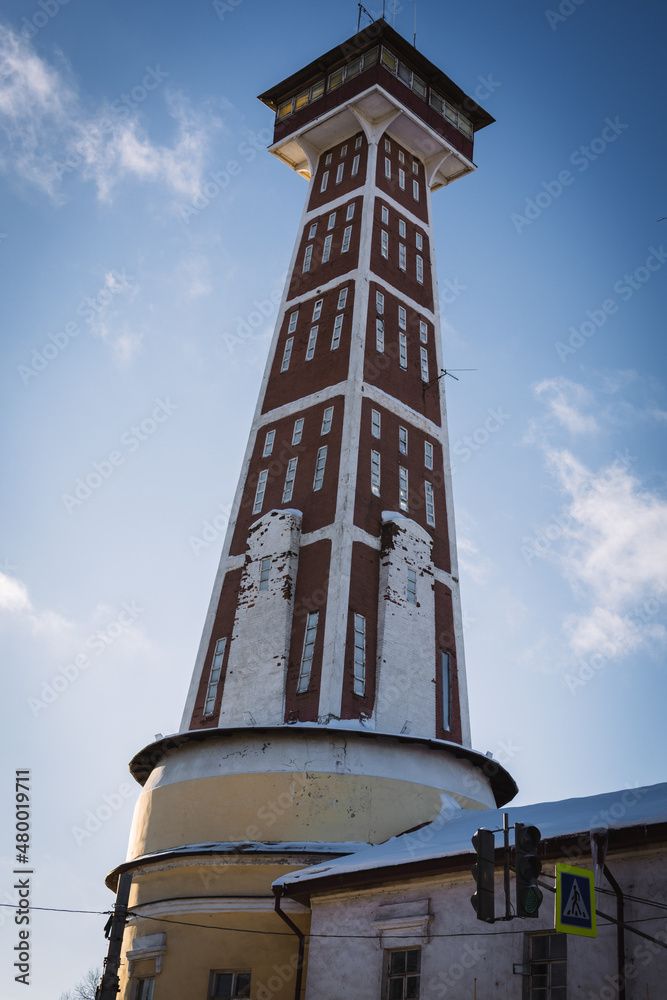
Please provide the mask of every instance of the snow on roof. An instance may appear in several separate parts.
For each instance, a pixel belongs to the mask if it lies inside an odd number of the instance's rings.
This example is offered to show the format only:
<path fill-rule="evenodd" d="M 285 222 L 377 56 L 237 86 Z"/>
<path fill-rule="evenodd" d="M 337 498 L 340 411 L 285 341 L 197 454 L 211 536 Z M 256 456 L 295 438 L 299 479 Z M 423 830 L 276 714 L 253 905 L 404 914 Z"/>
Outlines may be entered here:
<path fill-rule="evenodd" d="M 385 868 L 431 859 L 473 853 L 471 838 L 478 828 L 497 829 L 502 828 L 503 812 L 508 812 L 510 825 L 516 822 L 537 826 L 543 838 L 561 837 L 594 830 L 615 829 L 667 822 L 667 782 L 656 785 L 626 789 L 592 796 L 493 810 L 463 810 L 450 796 L 443 794 L 443 807 L 439 815 L 429 824 L 415 831 L 392 838 L 383 844 L 365 848 L 361 851 L 283 876 L 273 884 L 295 889 L 308 881 L 362 871 Z M 509 838 L 513 844 L 513 829 Z"/>

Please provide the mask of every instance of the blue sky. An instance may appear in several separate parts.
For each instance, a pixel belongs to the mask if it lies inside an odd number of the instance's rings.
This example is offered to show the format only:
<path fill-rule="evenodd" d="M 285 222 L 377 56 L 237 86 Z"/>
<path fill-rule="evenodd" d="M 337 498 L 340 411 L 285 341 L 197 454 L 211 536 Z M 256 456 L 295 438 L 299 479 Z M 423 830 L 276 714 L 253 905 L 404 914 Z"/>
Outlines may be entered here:
<path fill-rule="evenodd" d="M 5 668 L 3 788 L 10 798 L 15 768 L 32 768 L 34 905 L 103 911 L 113 903 L 103 875 L 124 857 L 135 793 L 126 762 L 157 733 L 177 730 L 274 322 L 275 311 L 306 190 L 305 182 L 265 153 L 273 120 L 255 96 L 355 31 L 357 4 L 313 5 L 246 0 L 222 3 L 34 1 L 7 0 L 0 26 L 0 264 L 3 276 L 1 396 L 3 411 L 0 559 L 0 634 Z M 435 195 L 436 253 L 447 367 L 476 369 L 447 384 L 474 747 L 491 751 L 515 774 L 523 803 L 663 781 L 667 574 L 666 401 L 664 331 L 667 229 L 662 129 L 665 7 L 655 2 L 557 3 L 427 2 L 418 6 L 417 46 L 498 119 L 476 139 L 477 172 Z M 50 1000 L 103 958 L 103 916 L 35 914 L 32 1000 Z M 12 902 L 13 816 L 3 810 L 0 845 L 3 867 L 2 902 Z M 11 982 L 12 910 L 2 908 L 3 997 L 23 996 Z M 398 7 L 395 27 L 412 38 L 413 5 Z M 77 481 L 97 472 L 100 486 L 76 497 Z M 84 824 L 98 810 L 106 817 L 92 832 Z"/>

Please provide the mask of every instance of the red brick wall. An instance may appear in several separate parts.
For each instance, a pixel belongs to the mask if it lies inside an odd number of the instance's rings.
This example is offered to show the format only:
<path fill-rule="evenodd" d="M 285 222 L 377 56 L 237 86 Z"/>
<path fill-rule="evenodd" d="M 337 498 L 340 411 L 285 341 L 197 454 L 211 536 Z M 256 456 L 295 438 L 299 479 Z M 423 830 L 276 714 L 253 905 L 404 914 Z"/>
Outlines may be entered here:
<path fill-rule="evenodd" d="M 320 695 L 320 683 L 331 550 L 331 540 L 322 540 L 302 547 L 301 546 L 295 593 L 295 602 L 286 685 L 285 712 L 285 722 L 317 721 Z M 308 614 L 319 610 L 318 625 L 308 691 L 296 693 Z"/>
<path fill-rule="evenodd" d="M 367 162 L 368 146 L 364 134 L 360 132 L 323 152 L 319 160 L 308 206 L 308 212 L 325 205 L 331 201 L 359 188 L 365 183 Z M 351 172 L 355 155 L 361 156 L 357 173 L 353 176 Z M 337 170 L 341 162 L 344 166 L 343 177 L 340 183 L 336 183 Z M 326 190 L 322 193 L 321 188 L 323 175 L 327 170 L 329 175 Z M 355 144 L 358 138 L 362 140 L 359 148 L 355 148 Z M 331 162 L 327 165 L 326 158 L 331 153 Z M 345 155 L 341 157 L 341 152 L 347 146 L 347 151 Z"/>
<path fill-rule="evenodd" d="M 379 580 L 379 551 L 357 542 L 353 544 L 351 565 L 350 590 L 341 713 L 341 718 L 358 718 L 361 712 L 371 716 L 375 700 L 377 645 L 377 619 Z M 354 612 L 363 615 L 366 619 L 366 677 L 365 692 L 363 696 L 354 694 Z"/>
<path fill-rule="evenodd" d="M 436 737 L 459 743 L 461 742 L 461 726 L 458 679 L 452 605 L 452 596 L 449 588 L 436 581 L 435 586 L 436 662 Z M 442 708 L 443 704 L 442 675 L 440 659 L 440 651 L 450 653 L 451 689 L 451 715 L 452 721 L 450 730 L 444 730 Z"/>
<path fill-rule="evenodd" d="M 242 570 L 229 571 L 225 577 L 203 670 L 193 712 L 190 729 L 216 728 L 220 709 L 232 635 L 238 600 L 238 595 Z M 205 717 L 203 711 L 216 642 L 223 637 L 228 637 L 223 662 L 221 676 L 217 690 L 214 713 Z"/>
<path fill-rule="evenodd" d="M 361 224 L 362 197 L 357 197 L 334 210 L 336 214 L 336 220 L 333 229 L 328 229 L 329 212 L 307 222 L 303 230 L 295 265 L 290 282 L 288 300 L 318 288 L 358 267 L 359 240 Z M 322 264 L 322 259 L 325 240 L 328 235 L 333 236 L 329 260 Z M 349 250 L 344 253 L 341 252 L 345 227 L 352 226 Z M 312 256 L 309 271 L 303 272 L 304 255 L 308 245 L 313 245 Z M 350 203 L 354 203 L 354 214 L 351 220 L 347 220 L 347 210 Z M 311 239 L 309 235 L 311 225 L 317 221 L 317 231 L 315 237 Z"/>
<path fill-rule="evenodd" d="M 424 166 L 407 148 L 399 145 L 393 137 L 387 135 L 379 142 L 376 175 L 376 184 L 379 190 L 389 195 L 402 206 L 426 223 L 428 219 Z M 418 183 L 418 199 L 414 198 L 413 180 Z M 385 163 L 388 159 L 390 168 L 390 178 L 386 176 Z M 404 187 L 401 188 L 399 181 L 401 169 L 404 174 Z"/>
<path fill-rule="evenodd" d="M 424 307 L 433 310 L 434 303 L 431 270 L 430 245 L 425 229 L 412 223 L 381 199 L 376 197 L 374 209 L 374 219 L 371 252 L 371 269 L 381 280 L 401 289 L 402 292 Z M 382 257 L 381 246 L 381 230 L 386 230 L 389 235 L 389 258 Z M 423 285 L 416 280 L 416 257 L 418 253 L 423 258 Z M 399 242 L 406 245 L 406 270 L 402 271 L 399 267 Z M 399 218 L 406 222 L 406 238 L 399 237 Z M 416 233 L 421 233 L 423 246 L 421 252 L 416 249 Z M 389 213 L 388 224 L 382 222 L 382 206 L 387 208 Z"/>

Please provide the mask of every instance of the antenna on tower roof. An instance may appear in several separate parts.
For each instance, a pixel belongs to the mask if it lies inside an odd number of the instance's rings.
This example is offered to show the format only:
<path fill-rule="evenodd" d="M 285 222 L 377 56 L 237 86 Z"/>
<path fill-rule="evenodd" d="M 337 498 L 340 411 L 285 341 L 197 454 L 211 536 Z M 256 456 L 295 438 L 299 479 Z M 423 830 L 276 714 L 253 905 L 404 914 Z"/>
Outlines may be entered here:
<path fill-rule="evenodd" d="M 359 32 L 362 12 L 368 17 L 370 23 L 373 23 L 373 18 L 372 16 L 361 3 L 358 3 L 359 12 L 358 15 L 358 19 L 357 32 Z M 384 7 L 383 9 L 383 17 L 384 15 Z"/>
<path fill-rule="evenodd" d="M 413 45 L 416 49 L 416 44 L 417 22 L 417 5 L 415 2 L 414 9 L 414 28 L 413 41 Z"/>

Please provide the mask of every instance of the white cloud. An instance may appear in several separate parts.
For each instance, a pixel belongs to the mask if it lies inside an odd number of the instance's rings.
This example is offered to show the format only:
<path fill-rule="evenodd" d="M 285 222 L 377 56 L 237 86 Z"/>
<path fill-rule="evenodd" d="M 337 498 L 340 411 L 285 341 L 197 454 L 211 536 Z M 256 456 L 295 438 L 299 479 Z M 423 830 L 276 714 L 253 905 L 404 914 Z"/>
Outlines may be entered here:
<path fill-rule="evenodd" d="M 585 387 L 561 377 L 544 380 L 534 387 L 534 392 L 537 398 L 542 400 L 547 406 L 550 414 L 555 420 L 573 434 L 588 433 L 595 433 L 598 429 L 598 425 L 594 416 L 582 413 L 582 408 L 590 405 L 592 401 L 592 395 Z"/>
<path fill-rule="evenodd" d="M 20 581 L 0 571 L 0 612 L 19 613 L 31 610 L 31 603 L 26 586 Z"/>

